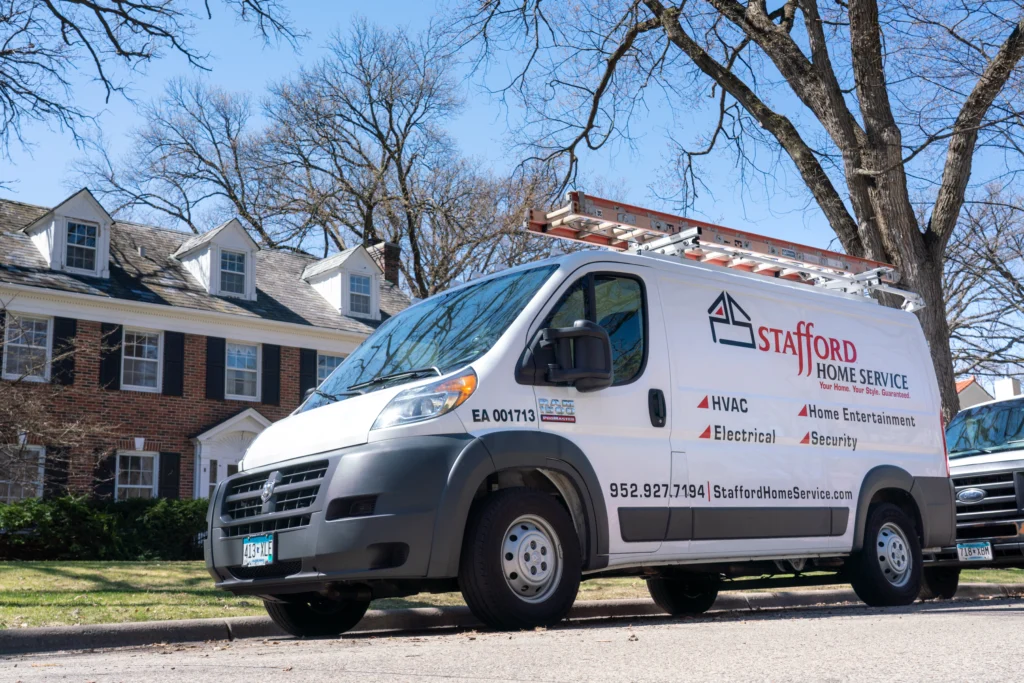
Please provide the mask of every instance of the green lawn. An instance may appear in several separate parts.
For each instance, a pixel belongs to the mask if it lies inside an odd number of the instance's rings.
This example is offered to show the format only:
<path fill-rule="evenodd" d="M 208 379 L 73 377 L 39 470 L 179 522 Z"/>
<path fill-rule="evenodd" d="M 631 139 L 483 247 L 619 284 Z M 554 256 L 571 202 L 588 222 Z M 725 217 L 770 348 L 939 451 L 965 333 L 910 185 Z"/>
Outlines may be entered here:
<path fill-rule="evenodd" d="M 215 588 L 202 562 L 155 562 L 133 563 L 77 562 L 0 562 L 0 628 L 10 628 L 194 618 L 265 615 L 259 599 L 232 596 Z M 579 600 L 648 597 L 642 579 L 592 579 L 581 586 Z M 460 594 L 429 595 L 425 594 L 406 599 L 381 600 L 374 603 L 377 608 L 462 604 Z M 1024 570 L 976 570 L 963 573 L 962 582 L 1024 583 Z"/>

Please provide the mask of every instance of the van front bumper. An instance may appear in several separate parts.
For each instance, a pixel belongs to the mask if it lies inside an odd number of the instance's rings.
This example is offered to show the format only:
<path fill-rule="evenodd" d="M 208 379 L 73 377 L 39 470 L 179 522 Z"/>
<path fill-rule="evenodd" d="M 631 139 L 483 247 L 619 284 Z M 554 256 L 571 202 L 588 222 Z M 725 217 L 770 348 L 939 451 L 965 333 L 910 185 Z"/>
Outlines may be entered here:
<path fill-rule="evenodd" d="M 983 567 L 1024 567 L 1024 461 L 1015 460 L 1006 462 L 952 467 L 951 478 L 956 493 L 969 489 L 976 489 L 985 493 L 981 500 L 970 502 L 955 500 L 956 522 L 956 543 L 988 542 L 992 549 L 993 560 L 960 562 L 956 545 L 942 547 L 938 552 L 926 554 L 925 563 L 932 566 L 957 566 L 962 568 Z"/>
<path fill-rule="evenodd" d="M 487 469 L 490 457 L 480 457 L 477 440 L 468 435 L 436 435 L 387 440 L 291 460 L 233 476 L 219 484 L 210 502 L 208 535 L 204 547 L 207 567 L 219 587 L 235 593 L 273 595 L 318 590 L 330 584 L 357 584 L 368 581 L 443 578 L 430 576 L 431 555 L 439 545 L 447 553 L 450 543 L 445 525 L 439 525 L 439 509 L 452 482 L 450 476 L 460 458 L 478 460 Z M 244 538 L 273 534 L 273 563 L 260 567 L 242 567 Z"/>

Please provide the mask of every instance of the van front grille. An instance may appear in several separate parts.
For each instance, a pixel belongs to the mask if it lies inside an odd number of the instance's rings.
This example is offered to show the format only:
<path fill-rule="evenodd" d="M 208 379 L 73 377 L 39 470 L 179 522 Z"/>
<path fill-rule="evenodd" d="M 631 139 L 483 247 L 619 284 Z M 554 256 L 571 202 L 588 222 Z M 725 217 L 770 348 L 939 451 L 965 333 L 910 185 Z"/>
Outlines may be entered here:
<path fill-rule="evenodd" d="M 311 515 L 302 515 L 264 520 L 224 527 L 223 531 L 224 537 L 237 537 L 306 527 L 310 523 Z"/>
<path fill-rule="evenodd" d="M 956 494 L 968 489 L 979 489 L 985 492 L 985 497 L 976 503 L 966 503 L 956 500 L 957 539 L 964 540 L 1015 535 L 1015 525 L 1007 525 L 1006 522 L 1024 519 L 1024 513 L 1018 505 L 1016 486 L 1016 481 L 1024 472 L 1006 471 L 1002 472 L 954 476 L 953 481 Z"/>
<path fill-rule="evenodd" d="M 265 515 L 308 508 L 315 503 L 328 467 L 327 461 L 318 461 L 249 475 L 243 474 L 229 480 L 221 514 L 227 519 L 233 521 L 253 519 Z M 264 502 L 262 495 L 264 487 L 272 477 L 274 480 L 273 494 Z"/>

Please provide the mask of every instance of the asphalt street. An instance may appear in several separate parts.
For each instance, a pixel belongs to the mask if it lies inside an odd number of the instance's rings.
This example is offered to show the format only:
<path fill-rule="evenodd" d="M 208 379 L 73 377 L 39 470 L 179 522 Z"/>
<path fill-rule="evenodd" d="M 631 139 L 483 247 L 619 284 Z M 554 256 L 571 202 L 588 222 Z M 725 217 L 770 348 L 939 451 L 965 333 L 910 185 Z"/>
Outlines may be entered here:
<path fill-rule="evenodd" d="M 0 658 L 0 681 L 120 681 L 168 683 L 174 681 L 360 681 L 588 681 L 781 680 L 1018 681 L 1024 668 L 1024 654 L 1016 639 L 1024 629 L 1024 600 L 930 603 L 897 609 L 872 609 L 859 606 L 755 613 L 713 613 L 697 618 L 650 618 L 631 622 L 616 620 L 569 623 L 553 629 L 514 633 L 450 631 L 383 636 L 362 635 L 319 641 L 255 640 L 18 656 Z"/>

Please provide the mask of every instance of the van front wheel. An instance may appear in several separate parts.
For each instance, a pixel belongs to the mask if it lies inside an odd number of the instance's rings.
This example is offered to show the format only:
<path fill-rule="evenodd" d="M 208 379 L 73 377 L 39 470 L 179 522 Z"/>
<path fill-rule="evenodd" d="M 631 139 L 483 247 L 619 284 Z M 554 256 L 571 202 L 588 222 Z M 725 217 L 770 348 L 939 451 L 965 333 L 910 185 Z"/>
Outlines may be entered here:
<path fill-rule="evenodd" d="M 712 608 L 718 594 L 717 588 L 709 584 L 694 583 L 679 579 L 655 578 L 647 580 L 648 589 L 653 600 L 660 608 L 670 615 L 674 616 L 702 614 Z"/>
<path fill-rule="evenodd" d="M 912 604 L 921 590 L 922 563 L 921 546 L 913 521 L 902 509 L 890 503 L 875 504 L 868 510 L 863 549 L 851 559 L 852 569 L 851 581 L 854 591 L 861 600 L 870 606 L 899 606 Z"/>
<path fill-rule="evenodd" d="M 961 570 L 956 567 L 925 567 L 923 571 L 920 598 L 924 600 L 935 599 L 952 599 L 957 592 Z"/>
<path fill-rule="evenodd" d="M 581 552 L 571 517 L 562 505 L 550 495 L 526 488 L 512 488 L 500 491 L 484 499 L 474 508 L 467 527 L 460 562 L 459 583 L 463 596 L 474 615 L 490 627 L 501 629 L 521 629 L 554 624 L 562 620 L 569 612 L 577 594 L 581 575 Z"/>
<path fill-rule="evenodd" d="M 363 617 L 369 606 L 369 601 L 351 600 L 331 600 L 317 596 L 313 598 L 281 602 L 265 600 L 264 605 L 273 622 L 288 634 L 298 637 L 322 637 L 339 635 L 355 627 Z"/>

